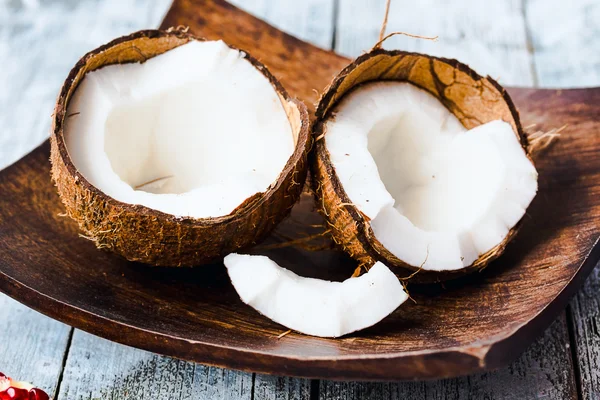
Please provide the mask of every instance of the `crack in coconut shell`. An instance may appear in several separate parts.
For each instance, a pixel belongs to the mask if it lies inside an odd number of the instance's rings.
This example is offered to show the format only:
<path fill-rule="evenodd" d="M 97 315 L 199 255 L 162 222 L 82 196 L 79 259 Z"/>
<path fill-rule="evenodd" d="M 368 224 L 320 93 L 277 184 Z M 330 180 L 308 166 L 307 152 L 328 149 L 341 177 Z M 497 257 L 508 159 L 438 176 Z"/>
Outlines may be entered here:
<path fill-rule="evenodd" d="M 523 131 L 517 110 L 505 89 L 490 77 L 482 77 L 467 66 L 456 60 L 441 58 L 410 52 L 376 49 L 361 56 L 341 71 L 325 90 L 317 106 L 313 138 L 326 137 L 325 123 L 335 117 L 333 110 L 343 97 L 367 83 L 377 81 L 401 81 L 410 83 L 434 96 L 469 130 L 484 123 L 500 119 L 510 124 L 527 157 L 531 161 L 527 137 Z M 416 272 L 418 268 L 399 259 L 383 246 L 375 236 L 370 224 L 370 218 L 355 207 L 345 205 L 352 203 L 337 176 L 324 140 L 316 140 L 310 158 L 312 181 L 317 207 L 328 223 L 335 243 L 362 265 L 370 266 L 379 261 L 395 269 L 396 275 L 403 276 Z M 457 270 L 432 271 L 422 270 L 413 277 L 413 282 L 431 282 L 448 280 L 485 267 L 505 250 L 507 244 L 516 234 L 522 223 L 522 217 L 500 243 L 481 255 L 470 265 Z"/>
<path fill-rule="evenodd" d="M 178 217 L 140 205 L 128 204 L 113 199 L 95 187 L 77 170 L 68 153 L 65 141 L 64 130 L 67 108 L 71 97 L 86 74 L 109 65 L 142 62 L 194 40 L 201 41 L 205 40 L 179 30 L 166 31 L 144 30 L 119 38 L 88 53 L 72 69 L 60 92 L 53 117 L 51 140 L 52 176 L 68 215 L 77 221 L 84 235 L 95 243 L 97 247 L 111 250 L 130 260 L 163 266 L 190 266 L 210 262 L 232 252 L 249 247 L 261 241 L 289 212 L 300 196 L 307 173 L 307 158 L 311 143 L 307 109 L 302 102 L 291 98 L 274 76 L 259 62 L 245 52 L 241 53 L 270 83 L 277 94 L 288 117 L 296 142 L 294 150 L 277 179 L 263 192 L 255 194 L 244 201 L 228 215 L 204 218 Z"/>

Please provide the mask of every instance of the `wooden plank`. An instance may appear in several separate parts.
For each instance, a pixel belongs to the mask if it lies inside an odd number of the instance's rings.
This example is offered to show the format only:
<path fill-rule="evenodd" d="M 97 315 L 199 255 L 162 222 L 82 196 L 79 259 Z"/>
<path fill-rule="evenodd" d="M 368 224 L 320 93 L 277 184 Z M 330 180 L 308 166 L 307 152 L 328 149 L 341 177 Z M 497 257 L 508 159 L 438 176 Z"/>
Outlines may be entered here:
<path fill-rule="evenodd" d="M 534 53 L 535 68 L 539 77 L 540 85 L 546 87 L 587 87 L 600 86 L 600 2 L 592 0 L 577 0 L 573 1 L 553 0 L 527 0 L 525 9 L 531 42 Z"/>
<path fill-rule="evenodd" d="M 231 0 L 229 1 L 242 9 L 266 21 L 280 29 L 303 40 L 307 41 L 326 49 L 331 49 L 334 26 L 333 27 L 334 0 L 277 1 L 271 0 Z"/>
<path fill-rule="evenodd" d="M 0 59 L 3 63 L 0 80 L 0 169 L 14 162 L 47 138 L 50 125 L 50 118 L 59 88 L 70 70 L 79 58 L 88 51 L 114 38 L 138 29 L 157 26 L 171 0 L 129 0 L 114 2 L 107 2 L 99 0 L 73 1 L 65 0 L 45 2 L 30 0 L 4 2 L 0 10 Z"/>
<path fill-rule="evenodd" d="M 321 382 L 321 400 L 369 399 L 374 400 L 441 400 L 486 399 L 490 400 L 511 399 L 519 400 L 536 399 L 560 400 L 575 399 L 577 395 L 569 355 L 569 346 L 565 318 L 561 317 L 548 329 L 543 337 L 531 346 L 525 354 L 508 367 L 498 371 L 455 379 L 427 382 L 385 383 Z"/>
<path fill-rule="evenodd" d="M 581 394 L 583 399 L 596 399 L 600 398 L 600 282 L 600 267 L 597 266 L 587 281 L 583 289 L 579 292 L 570 305 L 573 327 L 573 333 L 575 344 L 575 354 L 577 355 Z"/>
<path fill-rule="evenodd" d="M 534 82 L 531 67 L 531 55 L 527 50 L 525 26 L 521 0 L 495 1 L 463 0 L 459 2 L 451 0 L 424 0 L 422 1 L 392 1 L 387 32 L 402 31 L 420 35 L 439 36 L 439 40 L 435 42 L 399 36 L 389 39 L 384 46 L 386 48 L 428 53 L 434 55 L 458 59 L 468 64 L 482 75 L 486 74 L 499 79 L 504 85 L 532 86 Z M 336 33 L 336 51 L 349 56 L 356 56 L 369 49 L 376 43 L 383 18 L 385 1 L 381 0 L 370 0 L 366 1 L 340 1 L 338 23 Z"/>
<path fill-rule="evenodd" d="M 76 329 L 65 366 L 59 399 L 79 400 L 100 398 L 105 399 L 159 400 L 184 399 L 250 399 L 253 392 L 256 399 L 299 400 L 308 398 L 310 391 L 310 380 L 258 375 L 213 367 L 209 367 L 183 361 L 120 345 L 94 336 Z"/>
<path fill-rule="evenodd" d="M 267 400 L 302 400 L 309 399 L 310 395 L 310 380 L 294 378 L 256 374 L 254 388 L 254 399 Z"/>
<path fill-rule="evenodd" d="M 120 345 L 77 330 L 76 329 L 64 371 L 62 384 L 58 399 L 80 400 L 87 399 L 151 400 L 198 399 L 250 399 L 252 391 L 252 374 L 204 366 L 175 359 Z"/>
<path fill-rule="evenodd" d="M 71 327 L 50 319 L 20 304 L 0 293 L 0 348 L 0 371 L 16 379 L 28 381 L 43 389 L 50 395 L 54 395 L 59 381 L 71 331 Z"/>

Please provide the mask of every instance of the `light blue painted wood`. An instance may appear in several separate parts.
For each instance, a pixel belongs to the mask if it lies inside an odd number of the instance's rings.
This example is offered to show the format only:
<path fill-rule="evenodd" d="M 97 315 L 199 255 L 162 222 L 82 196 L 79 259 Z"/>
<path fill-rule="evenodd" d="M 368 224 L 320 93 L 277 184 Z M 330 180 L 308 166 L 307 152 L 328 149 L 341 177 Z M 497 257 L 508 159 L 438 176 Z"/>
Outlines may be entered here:
<path fill-rule="evenodd" d="M 32 0 L 2 0 L 0 4 L 0 111 L 0 168 L 7 166 L 35 147 L 49 136 L 50 118 L 59 89 L 77 60 L 87 52 L 112 39 L 139 29 L 157 26 L 170 4 L 170 0 L 54 0 L 50 1 Z"/>
<path fill-rule="evenodd" d="M 64 372 L 59 399 L 78 400 L 96 399 L 135 400 L 164 400 L 187 399 L 210 400 L 247 400 L 251 398 L 253 379 L 252 374 L 204 366 L 158 355 L 111 342 L 80 331 L 76 330 L 72 342 Z"/>
<path fill-rule="evenodd" d="M 600 267 L 598 265 L 588 279 L 583 288 L 576 296 L 571 303 L 571 307 L 576 354 L 580 373 L 581 385 L 583 399 L 589 400 L 600 399 Z"/>
<path fill-rule="evenodd" d="M 578 0 L 574 1 L 554 0 L 527 0 L 525 10 L 530 33 L 532 47 L 534 51 L 535 68 L 539 77 L 539 82 L 542 87 L 585 87 L 600 86 L 600 1 L 594 0 Z"/>
<path fill-rule="evenodd" d="M 301 1 L 289 0 L 232 0 L 230 2 L 284 31 L 304 40 L 326 49 L 331 49 L 333 33 L 334 7 L 334 0 L 305 0 Z"/>
<path fill-rule="evenodd" d="M 536 399 L 557 400 L 576 399 L 576 391 L 568 343 L 567 329 L 564 315 L 546 331 L 542 338 L 534 343 L 518 360 L 507 367 L 493 372 L 460 378 L 427 382 L 387 383 L 321 382 L 320 400 L 345 400 L 358 399 L 381 400 L 471 400 L 480 399 L 499 400 L 506 399 L 523 400 Z"/>
<path fill-rule="evenodd" d="M 63 365 L 63 361 L 67 350 L 69 338 L 72 328 L 44 316 L 20 304 L 4 295 L 0 295 L 0 371 L 15 379 L 33 382 L 52 396 L 55 392 Z"/>
<path fill-rule="evenodd" d="M 309 400 L 311 387 L 310 380 L 304 379 L 285 377 L 256 374 L 255 376 L 254 391 L 254 399 L 269 400 Z"/>
<path fill-rule="evenodd" d="M 440 37 L 437 42 L 400 36 L 394 37 L 385 42 L 384 48 L 420 52 L 451 58 L 456 58 L 468 64 L 481 74 L 499 78 L 502 84 L 517 86 L 531 86 L 534 82 L 531 66 L 532 57 L 527 46 L 522 0 L 485 1 L 475 0 L 429 0 L 411 1 L 399 0 L 392 1 L 388 23 L 387 32 L 400 31 L 422 35 Z M 377 42 L 385 7 L 385 0 L 347 1 L 341 0 L 339 9 L 336 50 L 346 55 L 354 57 L 369 49 Z"/>

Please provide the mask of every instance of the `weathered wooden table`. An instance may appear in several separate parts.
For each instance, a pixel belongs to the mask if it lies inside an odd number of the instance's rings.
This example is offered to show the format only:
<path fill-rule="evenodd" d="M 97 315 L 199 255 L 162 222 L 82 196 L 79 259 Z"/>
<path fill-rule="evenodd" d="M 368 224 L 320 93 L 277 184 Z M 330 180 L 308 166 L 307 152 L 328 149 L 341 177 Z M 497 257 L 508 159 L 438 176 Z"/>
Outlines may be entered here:
<path fill-rule="evenodd" d="M 499 371 L 456 379 L 422 383 L 365 383 L 318 381 L 244 373 L 199 365 L 164 357 L 112 343 L 46 318 L 0 294 L 0 371 L 36 383 L 58 399 L 308 399 L 345 399 L 356 398 L 387 399 L 545 399 L 600 399 L 600 335 L 599 331 L 600 273 L 598 267 L 571 304 L 537 342 L 513 364 Z M 490 2 L 475 0 L 436 0 L 406 1 L 396 0 L 392 6 L 388 31 L 399 30 L 441 37 L 438 43 L 401 38 L 390 39 L 386 46 L 453 57 L 468 63 L 480 72 L 499 78 L 503 84 L 517 86 L 568 87 L 600 86 L 600 0 L 501 0 Z M 59 87 L 71 66 L 85 52 L 117 36 L 142 28 L 157 26 L 170 0 L 50 0 L 0 0 L 0 168 L 10 165 L 46 138 L 53 104 Z M 358 55 L 376 41 L 385 1 L 341 0 L 235 0 L 235 4 L 301 38 L 350 56 Z"/>

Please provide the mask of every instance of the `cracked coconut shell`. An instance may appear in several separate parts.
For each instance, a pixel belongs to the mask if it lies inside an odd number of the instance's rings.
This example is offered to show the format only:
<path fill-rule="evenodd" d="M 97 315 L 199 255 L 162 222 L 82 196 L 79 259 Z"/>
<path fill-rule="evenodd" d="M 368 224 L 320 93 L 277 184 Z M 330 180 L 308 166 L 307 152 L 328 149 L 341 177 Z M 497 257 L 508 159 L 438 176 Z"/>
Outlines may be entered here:
<path fill-rule="evenodd" d="M 327 121 L 336 121 L 336 109 L 343 99 L 376 82 L 382 85 L 392 82 L 407 82 L 433 96 L 468 130 L 475 128 L 492 121 L 500 120 L 507 123 L 505 129 L 512 132 L 516 138 L 514 145 L 520 153 L 523 148 L 522 160 L 530 164 L 537 183 L 537 176 L 527 149 L 527 138 L 524 134 L 516 108 L 505 89 L 490 77 L 482 77 L 465 65 L 457 61 L 401 51 L 390 51 L 377 48 L 361 56 L 341 71 L 326 90 L 318 103 L 313 133 L 316 142 L 310 158 L 313 190 L 315 194 L 317 207 L 328 223 L 334 242 L 358 262 L 360 267 L 368 268 L 379 261 L 387 265 L 400 277 L 412 275 L 415 282 L 427 282 L 447 280 L 484 267 L 503 252 L 508 242 L 515 236 L 522 221 L 521 216 L 499 243 L 478 256 L 471 264 L 454 270 L 428 270 L 417 263 L 407 263 L 396 256 L 378 240 L 373 231 L 370 218 L 353 204 L 340 180 L 327 147 Z"/>
<path fill-rule="evenodd" d="M 190 266 L 206 263 L 220 258 L 232 252 L 254 245 L 266 236 L 288 213 L 299 197 L 307 174 L 307 156 L 311 143 L 307 110 L 304 104 L 290 97 L 281 85 L 262 64 L 244 52 L 240 52 L 239 58 L 247 60 L 272 85 L 289 121 L 294 142 L 292 154 L 274 182 L 264 192 L 259 192 L 247 198 L 227 215 L 202 218 L 172 215 L 143 205 L 117 201 L 90 183 L 77 168 L 69 154 L 65 136 L 66 115 L 69 103 L 86 74 L 114 64 L 144 63 L 148 60 L 192 41 L 206 42 L 183 31 L 145 30 L 117 39 L 85 55 L 71 71 L 60 92 L 53 117 L 51 140 L 52 176 L 68 215 L 77 222 L 85 237 L 94 242 L 97 247 L 115 252 L 129 260 L 162 266 Z"/>

